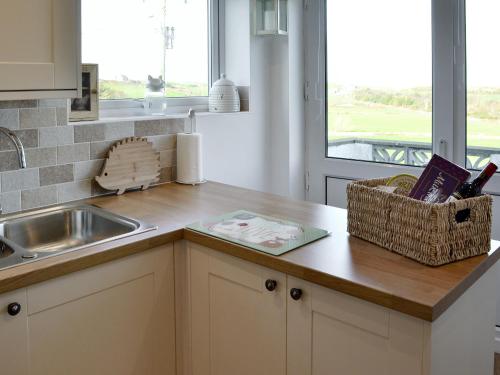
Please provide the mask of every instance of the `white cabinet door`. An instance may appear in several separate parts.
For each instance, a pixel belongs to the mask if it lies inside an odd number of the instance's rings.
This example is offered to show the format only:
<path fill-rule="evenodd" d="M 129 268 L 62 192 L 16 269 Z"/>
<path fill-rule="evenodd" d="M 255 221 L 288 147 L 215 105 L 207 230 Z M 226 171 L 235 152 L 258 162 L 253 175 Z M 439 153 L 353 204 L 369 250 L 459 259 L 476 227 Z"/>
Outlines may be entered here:
<path fill-rule="evenodd" d="M 192 353 L 192 375 L 219 375 L 284 375 L 286 371 L 286 320 L 285 275 L 240 259 L 190 243 L 189 256 Z M 267 290 L 266 283 L 272 289 L 271 280 L 276 282 L 274 290 Z"/>
<path fill-rule="evenodd" d="M 69 97 L 74 96 L 78 87 L 80 66 L 80 0 L 0 0 L 0 99 L 16 99 L 22 97 L 8 96 L 8 91 L 13 95 L 19 95 L 19 92 L 27 92 L 38 91 L 42 93 L 40 97 L 49 95 L 42 92 L 59 91 L 58 97 Z M 32 94 L 35 99 L 37 94 Z"/>
<path fill-rule="evenodd" d="M 363 375 L 367 374 L 378 375 L 422 375 L 424 325 L 422 321 L 329 289 L 288 276 L 287 284 L 289 289 L 294 288 L 301 290 L 302 294 L 299 300 L 287 298 L 287 375 Z"/>
<path fill-rule="evenodd" d="M 22 289 L 7 293 L 0 295 L 0 374 L 23 375 L 28 375 L 28 363 L 27 316 L 26 289 Z M 8 308 L 12 303 L 17 305 L 11 307 L 10 314 Z M 20 308 L 18 312 L 12 308 Z"/>
<path fill-rule="evenodd" d="M 30 363 L 30 375 L 86 375 L 90 374 L 123 375 L 175 375 L 175 338 L 173 252 L 172 244 L 41 283 L 27 288 L 29 355 L 23 360 Z"/>

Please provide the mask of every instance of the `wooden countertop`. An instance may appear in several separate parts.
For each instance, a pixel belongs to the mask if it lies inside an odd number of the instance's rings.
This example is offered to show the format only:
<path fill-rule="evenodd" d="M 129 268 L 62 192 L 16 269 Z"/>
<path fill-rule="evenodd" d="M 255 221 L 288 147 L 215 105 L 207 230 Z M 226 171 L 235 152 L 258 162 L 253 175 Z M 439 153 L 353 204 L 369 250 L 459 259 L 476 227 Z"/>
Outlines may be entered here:
<path fill-rule="evenodd" d="M 175 184 L 166 184 L 141 192 L 133 192 L 120 196 L 100 197 L 86 201 L 116 213 L 139 219 L 159 226 L 158 230 L 38 261 L 0 271 L 0 293 L 26 286 L 142 251 L 183 238 L 247 260 L 419 318 L 431 321 L 436 319 L 470 286 L 500 258 L 500 242 L 492 241 L 492 249 L 488 255 L 479 256 L 455 263 L 435 268 L 425 266 L 350 235 L 346 231 L 346 210 L 283 198 L 278 196 L 211 182 L 197 187 Z M 290 220 L 326 229 L 332 232 L 330 236 L 278 257 L 268 255 L 188 230 L 182 229 L 187 225 L 208 217 L 233 211 L 243 209 Z"/>

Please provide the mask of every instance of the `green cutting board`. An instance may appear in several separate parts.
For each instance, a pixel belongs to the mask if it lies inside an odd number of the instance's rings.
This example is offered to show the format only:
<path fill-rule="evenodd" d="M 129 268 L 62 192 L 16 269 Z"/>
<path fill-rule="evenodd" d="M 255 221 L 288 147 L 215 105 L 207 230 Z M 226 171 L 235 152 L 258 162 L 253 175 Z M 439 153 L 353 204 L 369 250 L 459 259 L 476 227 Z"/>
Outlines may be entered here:
<path fill-rule="evenodd" d="M 287 221 L 243 210 L 239 210 L 189 225 L 186 228 L 266 253 L 277 256 L 327 236 L 329 232 L 325 230 L 312 227 L 308 227 L 291 221 Z"/>

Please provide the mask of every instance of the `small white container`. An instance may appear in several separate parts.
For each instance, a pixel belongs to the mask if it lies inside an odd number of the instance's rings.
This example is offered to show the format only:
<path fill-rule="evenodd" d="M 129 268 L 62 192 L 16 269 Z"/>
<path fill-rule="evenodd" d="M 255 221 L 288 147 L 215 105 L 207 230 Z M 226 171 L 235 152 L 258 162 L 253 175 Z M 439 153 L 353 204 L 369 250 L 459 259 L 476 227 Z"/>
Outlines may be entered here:
<path fill-rule="evenodd" d="M 148 91 L 145 95 L 144 102 L 144 106 L 145 110 L 148 115 L 165 115 L 167 107 L 167 102 L 165 96 L 163 92 L 156 92 Z"/>
<path fill-rule="evenodd" d="M 225 74 L 222 74 L 221 79 L 217 80 L 213 85 L 210 91 L 209 96 L 209 112 L 240 112 L 240 99 L 237 87 L 235 85 L 233 82 L 227 79 Z"/>

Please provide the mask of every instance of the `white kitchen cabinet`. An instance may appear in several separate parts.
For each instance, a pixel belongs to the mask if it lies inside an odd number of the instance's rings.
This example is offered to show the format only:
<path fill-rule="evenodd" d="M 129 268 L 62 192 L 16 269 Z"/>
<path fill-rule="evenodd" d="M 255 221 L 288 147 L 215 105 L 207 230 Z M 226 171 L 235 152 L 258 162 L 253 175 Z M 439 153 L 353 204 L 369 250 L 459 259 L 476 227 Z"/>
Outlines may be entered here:
<path fill-rule="evenodd" d="M 3 305 L 10 301 L 22 301 L 23 309 L 18 319 L 3 320 L 0 332 L 2 372 L 6 361 L 20 365 L 29 364 L 30 375 L 85 375 L 91 374 L 122 375 L 173 375 L 175 371 L 175 333 L 173 245 L 166 245 L 155 249 L 33 285 L 13 296 L 1 295 Z M 11 353 L 5 353 L 6 344 L 11 343 L 11 336 L 18 341 Z M 12 325 L 10 334 L 2 329 L 8 324 Z M 25 374 L 21 371 L 5 372 L 12 375 Z M 22 339 L 27 336 L 28 346 Z"/>
<path fill-rule="evenodd" d="M 81 31 L 80 0 L 0 0 L 0 100 L 48 98 L 71 98 L 77 96 L 80 84 L 81 58 L 81 46 L 80 39 Z"/>
<path fill-rule="evenodd" d="M 190 294 L 189 299 L 191 315 L 191 375 L 215 374 L 220 375 L 284 375 L 286 370 L 286 278 L 284 274 L 194 244 L 188 243 L 188 254 Z"/>
<path fill-rule="evenodd" d="M 24 375 L 28 375 L 28 362 L 26 359 L 28 356 L 28 349 L 26 289 L 21 289 L 8 293 L 0 294 L 0 374 Z M 9 309 L 7 308 L 13 304 L 17 304 Z M 20 311 L 15 309 L 20 307 Z"/>
<path fill-rule="evenodd" d="M 397 375 L 419 375 L 423 374 L 424 325 L 423 321 L 359 299 L 288 276 L 288 287 L 300 290 L 302 294 L 299 300 L 288 299 L 287 312 L 288 338 L 287 342 L 288 354 L 288 375 L 320 375 L 343 374 L 355 375 L 372 374 Z"/>
<path fill-rule="evenodd" d="M 423 343 L 424 327 L 423 321 L 354 298 L 277 272 L 195 244 L 188 243 L 188 268 L 190 291 L 189 299 L 191 315 L 192 374 L 282 374 L 293 375 L 350 374 L 422 374 Z M 271 293 L 265 287 L 267 279 L 277 280 L 278 288 Z M 293 287 L 298 294 L 294 294 L 295 299 L 290 295 Z"/>
<path fill-rule="evenodd" d="M 490 375 L 493 371 L 493 330 L 495 314 L 495 303 L 490 297 L 495 289 L 497 267 L 492 267 L 437 319 L 432 322 L 426 321 L 293 277 L 287 275 L 287 288 L 301 289 L 301 296 L 299 300 L 287 299 L 287 375 L 331 375 L 336 374 L 413 375 Z"/>
<path fill-rule="evenodd" d="M 211 373 L 219 375 L 244 374 L 330 375 L 335 374 L 422 374 L 424 331 L 424 322 L 420 320 L 283 274 L 189 242 L 186 263 L 189 282 L 181 284 L 190 286 L 189 300 L 191 315 L 191 326 L 186 330 L 191 332 L 191 369 L 183 371 L 179 375 L 190 374 L 194 375 Z M 271 292 L 266 289 L 267 279 L 277 280 L 277 289 Z M 298 293 L 292 298 L 291 289 Z"/>
<path fill-rule="evenodd" d="M 495 317 L 495 302 L 490 298 L 494 292 L 498 266 L 493 267 L 476 281 L 464 294 L 433 322 L 427 321 L 287 275 L 193 243 L 182 241 L 176 244 L 176 281 L 178 375 L 230 374 L 345 375 L 371 374 L 378 375 L 491 375 L 493 368 L 493 329 Z M 265 287 L 267 279 L 277 280 L 277 289 L 269 293 Z"/>

